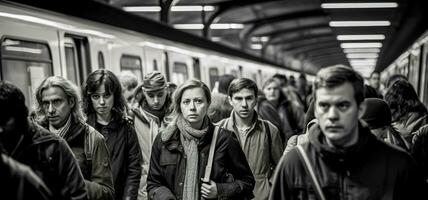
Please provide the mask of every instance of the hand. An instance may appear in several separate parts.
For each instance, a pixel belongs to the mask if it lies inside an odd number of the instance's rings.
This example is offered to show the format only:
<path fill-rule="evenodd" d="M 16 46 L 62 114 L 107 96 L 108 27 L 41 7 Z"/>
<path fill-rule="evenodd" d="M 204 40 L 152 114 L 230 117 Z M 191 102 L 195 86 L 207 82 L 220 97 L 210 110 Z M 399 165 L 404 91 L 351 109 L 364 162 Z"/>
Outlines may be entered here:
<path fill-rule="evenodd" d="M 201 190 L 201 194 L 203 198 L 208 199 L 212 199 L 217 198 L 218 194 L 217 193 L 217 187 L 216 183 L 211 180 L 210 181 L 209 183 L 202 183 Z"/>

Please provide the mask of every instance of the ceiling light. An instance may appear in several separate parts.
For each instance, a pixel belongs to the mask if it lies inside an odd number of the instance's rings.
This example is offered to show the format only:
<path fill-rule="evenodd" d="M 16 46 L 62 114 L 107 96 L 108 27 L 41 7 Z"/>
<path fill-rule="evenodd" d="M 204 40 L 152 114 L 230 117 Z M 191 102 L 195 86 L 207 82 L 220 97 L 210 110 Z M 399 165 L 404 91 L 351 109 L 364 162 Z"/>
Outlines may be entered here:
<path fill-rule="evenodd" d="M 377 60 L 378 59 L 349 59 L 350 64 L 353 65 L 375 65 Z"/>
<path fill-rule="evenodd" d="M 376 53 L 355 53 L 351 54 L 347 54 L 346 56 L 348 59 L 359 58 L 378 58 L 378 54 Z"/>
<path fill-rule="evenodd" d="M 391 25 L 390 21 L 331 21 L 330 23 L 329 21 L 329 26 L 334 27 L 355 27 L 372 26 L 389 26 Z"/>
<path fill-rule="evenodd" d="M 183 12 L 202 11 L 214 11 L 216 7 L 212 6 L 201 6 L 195 5 L 193 6 L 172 6 L 170 9 L 171 11 L 176 12 Z M 122 9 L 128 12 L 159 12 L 161 11 L 161 7 L 159 6 L 126 6 Z"/>
<path fill-rule="evenodd" d="M 370 48 L 381 48 L 382 46 L 382 44 L 380 43 L 341 43 L 341 48 Z"/>
<path fill-rule="evenodd" d="M 354 48 L 352 49 L 344 49 L 344 53 L 379 53 L 380 51 L 380 49 L 378 48 Z"/>
<path fill-rule="evenodd" d="M 262 45 L 260 44 L 251 44 L 251 48 L 257 50 L 258 50 L 262 49 Z"/>
<path fill-rule="evenodd" d="M 189 30 L 198 29 L 203 29 L 204 27 L 204 25 L 202 24 L 175 24 L 172 26 L 176 29 L 191 29 Z"/>
<path fill-rule="evenodd" d="M 216 42 L 221 41 L 221 37 L 211 37 L 211 40 Z"/>
<path fill-rule="evenodd" d="M 212 29 L 243 29 L 244 27 L 244 25 L 243 24 L 239 24 L 229 23 L 231 24 L 225 23 L 220 23 L 216 24 L 211 24 L 210 27 Z M 173 27 L 177 29 L 203 29 L 204 27 L 204 25 L 202 24 L 174 24 Z"/>
<path fill-rule="evenodd" d="M 161 11 L 161 7 L 159 6 L 125 6 L 127 7 L 123 7 L 123 11 L 124 10 L 128 12 L 159 12 Z"/>
<path fill-rule="evenodd" d="M 337 36 L 337 40 L 341 41 L 346 40 L 383 40 L 385 39 L 385 35 L 381 34 L 374 34 L 370 35 L 339 35 Z"/>
<path fill-rule="evenodd" d="M 398 7 L 398 4 L 394 2 L 378 2 L 376 3 L 325 3 L 321 4 L 321 7 L 325 9 L 337 9 L 356 8 L 394 8 Z"/>
<path fill-rule="evenodd" d="M 262 42 L 266 42 L 270 39 L 269 38 L 268 36 L 263 36 L 261 37 L 253 37 L 250 39 L 254 42 L 260 42 L 258 41 Z"/>

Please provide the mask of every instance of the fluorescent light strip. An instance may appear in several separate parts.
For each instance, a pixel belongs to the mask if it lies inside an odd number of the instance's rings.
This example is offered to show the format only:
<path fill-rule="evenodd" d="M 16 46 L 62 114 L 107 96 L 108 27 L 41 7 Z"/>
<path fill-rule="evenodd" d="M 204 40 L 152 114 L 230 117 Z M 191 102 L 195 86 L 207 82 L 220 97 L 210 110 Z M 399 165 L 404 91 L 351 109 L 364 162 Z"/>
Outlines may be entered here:
<path fill-rule="evenodd" d="M 212 6 L 200 6 L 196 5 L 194 6 L 172 6 L 171 9 L 172 12 L 183 12 L 202 11 L 214 11 L 216 7 Z M 159 6 L 127 6 L 122 9 L 128 12 L 159 12 L 161 11 L 161 7 Z"/>
<path fill-rule="evenodd" d="M 341 43 L 341 48 L 370 48 L 381 48 L 382 46 L 382 44 L 380 43 Z"/>
<path fill-rule="evenodd" d="M 398 4 L 394 2 L 379 2 L 377 3 L 325 3 L 321 4 L 321 7 L 325 9 L 338 9 L 357 8 L 394 8 L 398 7 Z"/>
<path fill-rule="evenodd" d="M 258 50 L 262 49 L 262 45 L 260 44 L 251 44 L 251 48 L 257 50 Z"/>
<path fill-rule="evenodd" d="M 221 41 L 221 37 L 211 37 L 211 40 L 216 42 Z"/>
<path fill-rule="evenodd" d="M 376 48 L 354 48 L 352 49 L 344 49 L 344 53 L 379 53 L 380 51 L 380 49 Z"/>
<path fill-rule="evenodd" d="M 378 58 L 378 54 L 376 53 L 355 53 L 351 54 L 347 54 L 346 56 L 348 59 L 359 58 Z"/>
<path fill-rule="evenodd" d="M 244 27 L 244 25 L 242 24 L 233 24 L 235 23 L 227 24 L 220 23 L 218 24 L 212 24 L 210 25 L 210 29 L 243 29 Z M 189 30 L 203 29 L 204 27 L 204 25 L 202 24 L 174 24 L 173 27 L 177 29 L 191 29 Z"/>
<path fill-rule="evenodd" d="M 334 27 L 363 27 L 380 26 L 390 26 L 392 22 L 388 21 L 331 21 L 330 23 L 329 21 L 329 26 Z"/>
<path fill-rule="evenodd" d="M 253 37 L 252 36 L 251 41 L 255 42 L 259 42 L 259 41 L 263 42 L 267 42 L 269 39 L 269 37 L 267 36 L 264 36 L 260 37 Z"/>
<path fill-rule="evenodd" d="M 383 40 L 385 39 L 385 35 L 381 34 L 374 34 L 370 35 L 339 35 L 337 36 L 337 40 L 341 41 L 346 40 Z"/>

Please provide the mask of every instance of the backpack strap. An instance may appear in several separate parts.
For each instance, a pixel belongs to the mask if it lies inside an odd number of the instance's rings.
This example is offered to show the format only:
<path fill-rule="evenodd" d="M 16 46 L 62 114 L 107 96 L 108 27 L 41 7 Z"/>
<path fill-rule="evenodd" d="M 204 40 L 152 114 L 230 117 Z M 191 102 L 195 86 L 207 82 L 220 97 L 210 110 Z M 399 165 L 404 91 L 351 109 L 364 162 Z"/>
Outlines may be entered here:
<path fill-rule="evenodd" d="M 208 182 L 210 181 L 210 177 L 212 169 L 213 160 L 215 148 L 216 143 L 218 135 L 219 129 L 220 129 L 219 126 L 215 126 L 214 129 L 214 131 L 210 146 L 208 159 L 206 167 L 204 176 L 203 178 L 203 182 Z"/>
<path fill-rule="evenodd" d="M 269 154 L 269 160 L 271 165 L 271 169 L 272 171 L 274 166 L 272 166 L 273 161 L 272 154 L 272 139 L 270 127 L 267 121 L 263 120 L 263 124 L 264 124 L 268 140 Z"/>
<path fill-rule="evenodd" d="M 85 125 L 85 136 L 84 151 L 86 158 L 87 161 L 92 161 L 92 156 L 94 149 L 95 134 L 93 133 L 95 130 L 94 128 L 88 125 Z"/>
<path fill-rule="evenodd" d="M 302 145 L 297 145 L 296 147 L 297 151 L 306 170 L 306 171 L 310 176 L 312 181 L 315 188 L 314 188 L 317 195 L 320 200 L 326 200 L 325 196 L 323 192 L 320 184 L 319 181 L 316 176 L 312 165 L 308 157 L 306 152 L 303 148 Z"/>

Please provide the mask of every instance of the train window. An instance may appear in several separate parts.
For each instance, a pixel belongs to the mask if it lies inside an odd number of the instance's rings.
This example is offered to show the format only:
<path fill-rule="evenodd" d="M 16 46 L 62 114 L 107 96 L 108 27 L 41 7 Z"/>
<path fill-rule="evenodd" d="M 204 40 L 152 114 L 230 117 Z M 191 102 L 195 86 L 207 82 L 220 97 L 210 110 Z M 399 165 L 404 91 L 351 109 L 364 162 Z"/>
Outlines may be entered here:
<path fill-rule="evenodd" d="M 158 71 L 158 67 L 157 60 L 155 59 L 153 59 L 153 69 L 154 71 Z"/>
<path fill-rule="evenodd" d="M 1 58 L 1 68 L 0 72 L 2 80 L 6 80 L 11 82 L 23 91 L 26 101 L 27 106 L 31 106 L 33 102 L 33 95 L 37 88 L 44 79 L 52 75 L 52 60 L 50 50 L 47 43 L 28 41 L 10 38 L 4 38 L 1 43 L 1 48 L 0 52 Z"/>
<path fill-rule="evenodd" d="M 193 58 L 193 63 L 194 77 L 199 80 L 201 79 L 201 75 L 200 64 L 199 58 Z"/>
<path fill-rule="evenodd" d="M 139 82 L 142 80 L 142 75 L 143 73 L 142 68 L 142 64 L 141 60 L 139 56 L 127 55 L 122 55 L 121 59 L 120 60 L 121 71 L 129 71 L 136 75 Z"/>
<path fill-rule="evenodd" d="M 217 68 L 213 67 L 212 66 L 209 70 L 209 74 L 210 86 L 212 90 L 215 84 L 219 79 L 219 72 Z"/>
<path fill-rule="evenodd" d="M 103 54 L 100 50 L 98 53 L 98 60 L 99 68 L 101 69 L 105 69 L 105 62 Z"/>
<path fill-rule="evenodd" d="M 188 78 L 188 71 L 187 66 L 185 63 L 179 62 L 174 62 L 172 77 L 172 80 L 170 80 L 178 85 L 179 85 L 185 82 Z"/>
<path fill-rule="evenodd" d="M 68 34 L 65 34 L 64 39 L 65 56 L 67 73 L 67 78 L 71 80 L 78 85 L 82 84 L 91 70 L 89 59 L 89 44 L 87 38 Z"/>

